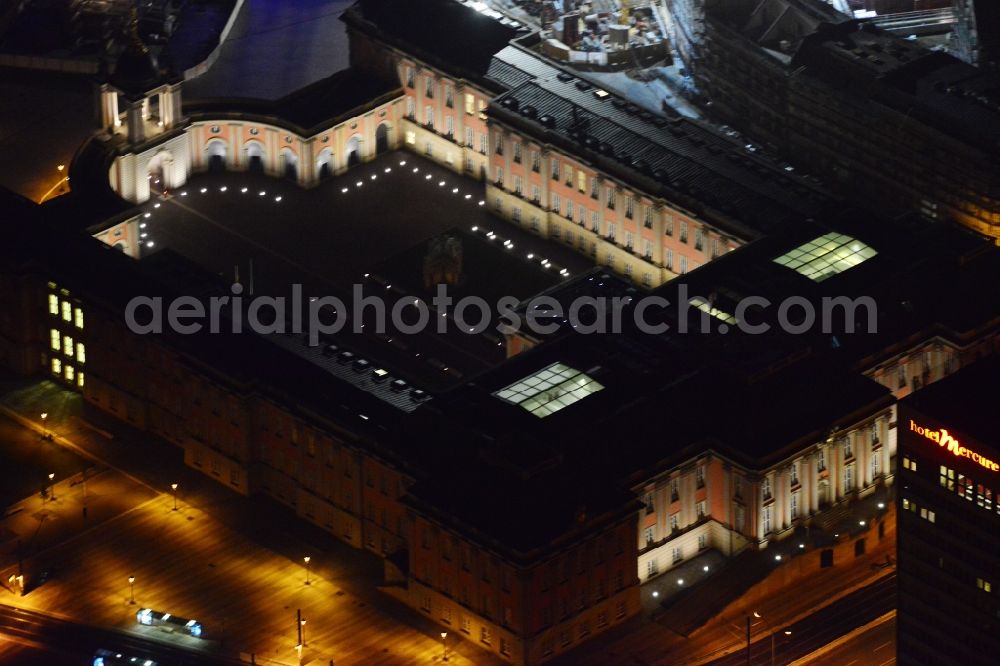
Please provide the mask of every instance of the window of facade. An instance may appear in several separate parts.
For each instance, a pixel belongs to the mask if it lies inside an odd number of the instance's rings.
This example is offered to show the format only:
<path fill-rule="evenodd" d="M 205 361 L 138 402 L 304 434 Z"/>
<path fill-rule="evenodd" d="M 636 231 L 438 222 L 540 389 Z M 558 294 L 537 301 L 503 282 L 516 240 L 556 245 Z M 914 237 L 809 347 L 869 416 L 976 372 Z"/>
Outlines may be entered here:
<path fill-rule="evenodd" d="M 854 464 L 849 464 L 844 467 L 843 474 L 843 487 L 845 494 L 854 490 Z"/>

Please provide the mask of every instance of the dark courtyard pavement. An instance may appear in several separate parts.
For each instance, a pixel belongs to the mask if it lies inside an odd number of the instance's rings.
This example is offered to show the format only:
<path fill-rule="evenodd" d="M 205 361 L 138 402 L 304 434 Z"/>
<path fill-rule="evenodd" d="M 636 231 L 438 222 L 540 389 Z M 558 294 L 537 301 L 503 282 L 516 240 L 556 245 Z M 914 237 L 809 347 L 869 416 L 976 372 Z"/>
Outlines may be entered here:
<path fill-rule="evenodd" d="M 155 246 L 143 249 L 146 256 L 168 247 L 227 279 L 235 277 L 235 266 L 239 266 L 243 283 L 248 281 L 251 259 L 254 266 L 254 283 L 258 292 L 288 293 L 290 283 L 299 282 L 315 288 L 342 288 L 359 281 L 377 265 L 430 238 L 454 228 L 495 232 L 498 249 L 507 238 L 515 244 L 508 252 L 522 259 L 519 272 L 557 272 L 564 267 L 576 275 L 592 266 L 589 260 L 573 251 L 533 235 L 490 214 L 488 205 L 478 205 L 483 199 L 483 184 L 457 175 L 429 161 L 404 152 L 394 152 L 305 191 L 290 181 L 256 174 L 220 172 L 194 175 L 186 186 L 170 193 L 168 200 L 153 199 L 142 207 L 150 214 L 144 230 Z M 554 267 L 544 270 L 537 259 L 548 258 Z M 505 278 L 516 282 L 517 274 Z"/>
<path fill-rule="evenodd" d="M 238 267 L 240 283 L 257 295 L 292 297 L 292 284 L 301 284 L 305 296 L 336 296 L 351 305 L 354 284 L 363 285 L 366 294 L 383 296 L 387 313 L 397 300 L 420 296 L 431 310 L 435 307 L 424 290 L 422 263 L 411 250 L 407 260 L 399 258 L 404 251 L 417 249 L 429 239 L 456 228 L 465 232 L 463 275 L 471 276 L 467 287 L 476 294 L 450 290 L 456 301 L 467 295 L 481 295 L 493 309 L 500 295 L 525 299 L 592 267 L 588 258 L 525 231 L 490 214 L 483 197 L 483 185 L 409 153 L 393 152 L 306 191 L 289 181 L 260 174 L 219 172 L 195 175 L 186 186 L 143 205 L 145 242 L 154 244 L 142 251 L 156 271 L 183 271 L 170 256 L 174 252 L 220 279 L 220 286 L 234 283 Z M 445 334 L 430 326 L 415 334 L 368 326 L 358 333 L 348 326 L 334 340 L 341 346 L 385 365 L 416 385 L 429 390 L 444 390 L 458 381 L 491 368 L 506 357 L 495 309 L 493 323 L 482 333 L 470 334 L 449 323 Z M 396 275 L 386 287 L 374 281 L 383 269 Z M 399 280 L 398 269 L 408 266 L 407 280 Z M 470 314 L 468 322 L 478 321 L 479 314 Z M 371 309 L 367 309 L 364 321 L 370 323 Z"/>

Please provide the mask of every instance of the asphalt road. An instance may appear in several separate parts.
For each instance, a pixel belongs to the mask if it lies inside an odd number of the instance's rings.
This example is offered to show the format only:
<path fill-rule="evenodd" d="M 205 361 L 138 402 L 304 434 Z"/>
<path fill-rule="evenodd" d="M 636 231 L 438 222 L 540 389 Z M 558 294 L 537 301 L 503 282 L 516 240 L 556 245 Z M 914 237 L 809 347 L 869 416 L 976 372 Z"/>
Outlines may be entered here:
<path fill-rule="evenodd" d="M 806 662 L 810 666 L 891 666 L 896 663 L 895 648 L 896 622 L 893 618 L 868 629 L 841 645 Z"/>
<path fill-rule="evenodd" d="M 158 666 L 180 665 L 189 666 L 203 666 L 237 664 L 241 662 L 200 654 L 196 652 L 112 631 L 75 623 L 31 611 L 0 605 L 0 631 L 9 636 L 35 643 L 40 643 L 60 651 L 78 655 L 82 658 L 92 657 L 99 648 L 119 651 L 127 655 L 156 660 Z"/>
<path fill-rule="evenodd" d="M 773 627 L 775 637 L 774 664 L 786 664 L 806 656 L 834 640 L 892 610 L 895 604 L 896 574 L 892 573 L 820 610 L 800 621 L 786 627 Z M 763 620 L 755 620 L 756 624 L 752 625 L 752 635 L 762 636 L 751 643 L 750 666 L 768 666 L 772 663 L 771 638 L 772 628 L 767 627 Z M 713 666 L 742 666 L 748 663 L 745 650 L 741 650 L 724 658 L 709 662 Z M 821 663 L 828 664 L 837 663 L 824 659 Z M 791 635 L 784 635 L 785 630 L 792 631 Z"/>
<path fill-rule="evenodd" d="M 53 424 L 92 455 L 126 469 L 161 494 L 45 552 L 45 560 L 56 567 L 51 579 L 22 598 L 7 596 L 8 604 L 108 629 L 110 636 L 120 632 L 145 640 L 155 637 L 180 648 L 210 649 L 229 656 L 253 652 L 262 665 L 268 659 L 287 664 L 294 662 L 294 621 L 297 608 L 309 619 L 306 660 L 324 664 L 333 657 L 338 665 L 408 666 L 440 659 L 439 625 L 375 589 L 383 575 L 379 558 L 336 541 L 329 534 L 294 517 L 287 509 L 259 498 L 248 500 L 183 464 L 179 450 L 93 413 L 94 424 L 117 435 L 109 440 L 69 418 L 66 428 Z M 136 625 L 135 611 L 143 606 L 201 620 L 206 630 L 204 641 Z M 450 663 L 484 665 L 500 661 L 454 634 L 449 635 Z M 311 555 L 311 584 L 304 585 L 302 555 Z M 8 628 L 0 621 L 0 664 L 21 662 L 4 660 L 2 650 Z M 178 510 L 174 511 L 169 482 L 179 482 Z M 135 575 L 134 604 L 130 603 L 129 575 Z M 80 644 L 87 650 L 99 646 L 93 641 Z M 61 502 L 74 497 L 63 493 Z M 27 413 L 37 412 L 33 403 Z"/>

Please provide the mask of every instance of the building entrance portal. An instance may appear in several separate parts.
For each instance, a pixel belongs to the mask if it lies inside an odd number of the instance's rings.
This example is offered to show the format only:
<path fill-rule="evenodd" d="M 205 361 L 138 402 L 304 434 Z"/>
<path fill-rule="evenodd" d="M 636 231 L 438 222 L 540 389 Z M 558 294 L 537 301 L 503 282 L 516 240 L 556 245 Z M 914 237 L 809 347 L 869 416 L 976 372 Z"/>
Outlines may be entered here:
<path fill-rule="evenodd" d="M 376 133 L 376 151 L 379 156 L 389 151 L 389 128 L 388 124 L 384 123 L 378 126 Z"/>

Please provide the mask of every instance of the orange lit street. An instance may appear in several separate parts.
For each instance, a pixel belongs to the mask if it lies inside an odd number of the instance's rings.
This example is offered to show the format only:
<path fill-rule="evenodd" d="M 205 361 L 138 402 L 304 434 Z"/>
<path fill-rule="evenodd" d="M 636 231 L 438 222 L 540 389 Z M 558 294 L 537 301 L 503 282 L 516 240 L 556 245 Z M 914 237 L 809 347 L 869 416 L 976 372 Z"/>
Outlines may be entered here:
<path fill-rule="evenodd" d="M 169 636 L 157 629 L 138 626 L 135 614 L 139 608 L 147 607 L 199 620 L 205 627 L 205 637 L 229 654 L 254 653 L 258 663 L 299 664 L 296 652 L 296 610 L 303 610 L 306 646 L 301 663 L 326 663 L 332 658 L 339 664 L 383 664 L 431 663 L 441 659 L 442 643 L 398 622 L 342 589 L 341 581 L 312 574 L 307 586 L 305 565 L 290 561 L 256 545 L 211 518 L 203 511 L 183 504 L 174 512 L 170 495 L 160 495 L 46 553 L 49 561 L 58 562 L 56 577 L 21 599 L 8 594 L 4 602 L 92 624 L 123 629 L 197 648 L 202 642 L 191 637 Z M 130 603 L 129 575 L 135 576 L 135 604 Z M 449 663 L 472 663 L 453 652 Z"/>
<path fill-rule="evenodd" d="M 84 491 L 80 473 L 45 488 L 45 498 L 37 492 L 10 507 L 2 523 L 2 603 L 91 626 L 111 628 L 157 642 L 249 661 L 252 655 L 257 664 L 390 664 L 427 664 L 441 662 L 444 647 L 437 628 L 415 629 L 421 618 L 370 585 L 371 556 L 335 543 L 327 549 L 294 545 L 292 537 L 268 550 L 243 529 L 233 529 L 233 507 L 240 498 L 217 490 L 180 467 L 175 477 L 184 479 L 176 504 L 171 488 L 156 493 L 137 478 L 96 465 L 88 469 L 87 516 L 83 515 Z M 32 431 L 0 415 L 0 436 L 23 450 L 69 447 L 88 457 L 102 453 L 86 445 L 105 438 L 93 430 L 65 425 L 58 407 L 46 426 L 53 429 L 55 442 L 44 442 L 40 423 Z M 205 641 L 137 624 L 136 611 L 146 607 L 201 622 Z M 451 635 L 447 637 L 448 664 L 492 663 L 491 657 Z M 17 571 L 17 544 L 21 544 L 27 594 L 20 598 L 8 585 L 8 575 Z M 308 571 L 304 562 L 276 552 L 286 546 L 311 553 Z M 297 652 L 296 613 L 302 612 L 305 645 L 300 662 Z M 48 580 L 35 587 L 42 570 L 50 572 Z M 156 461 L 157 468 L 172 470 L 169 461 Z M 128 578 L 134 576 L 134 605 Z M 156 448 L 149 448 L 145 457 L 156 457 Z"/>

